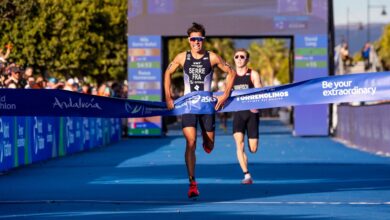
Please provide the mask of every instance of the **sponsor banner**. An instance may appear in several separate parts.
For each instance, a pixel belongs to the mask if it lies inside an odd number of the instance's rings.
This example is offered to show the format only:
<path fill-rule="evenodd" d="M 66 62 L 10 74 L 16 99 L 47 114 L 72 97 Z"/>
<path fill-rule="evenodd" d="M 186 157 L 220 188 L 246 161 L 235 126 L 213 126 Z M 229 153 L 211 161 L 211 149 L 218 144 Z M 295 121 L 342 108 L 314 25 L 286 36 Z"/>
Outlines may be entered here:
<path fill-rule="evenodd" d="M 52 142 L 47 142 L 47 138 L 52 138 L 52 136 L 48 135 L 48 117 L 36 117 L 38 116 L 29 118 L 28 117 L 29 123 L 31 125 L 29 133 L 30 138 L 31 142 L 31 154 L 32 162 L 35 162 L 44 160 L 52 157 Z"/>
<path fill-rule="evenodd" d="M 82 142 L 83 148 L 84 150 L 91 149 L 92 145 L 91 144 L 91 133 L 90 120 L 92 119 L 85 117 L 83 117 L 82 120 L 81 130 L 82 134 Z"/>
<path fill-rule="evenodd" d="M 175 110 L 168 111 L 164 102 L 143 101 L 101 97 L 59 90 L 36 90 L 0 89 L 0 110 L 3 115 L 30 115 L 73 116 L 96 117 L 125 118 L 132 117 L 136 118 L 165 115 L 179 115 L 188 113 L 199 114 L 213 114 L 216 97 L 219 93 L 213 94 L 209 92 L 194 92 L 181 97 L 175 101 Z M 335 103 L 348 102 L 390 100 L 390 72 L 373 73 L 323 77 L 275 87 L 268 87 L 264 88 L 233 91 L 231 95 L 221 112 L 254 109 L 260 109 L 278 107 Z M 67 132 L 71 131 L 68 145 L 82 143 L 72 136 L 76 131 L 77 123 L 71 127 L 67 124 Z M 102 126 L 98 119 L 98 129 Z M 95 132 L 103 132 L 99 130 Z M 27 101 L 34 100 L 34 102 Z"/>
<path fill-rule="evenodd" d="M 29 117 L 14 117 L 14 134 L 15 138 L 14 147 L 15 150 L 14 163 L 15 166 L 21 166 L 19 165 L 29 164 L 31 160 L 31 153 L 29 148 L 32 144 L 30 137 L 29 139 L 30 124 L 28 118 Z"/>
<path fill-rule="evenodd" d="M 120 118 L 112 118 L 107 120 L 111 121 L 110 122 L 110 140 L 113 142 L 119 141 L 121 138 L 121 127 L 122 123 Z"/>
<path fill-rule="evenodd" d="M 14 134 L 15 136 L 14 127 L 14 117 L 1 117 L 0 120 L 0 167 L 4 169 L 8 169 L 14 167 L 14 159 L 13 155 L 15 154 L 14 141 Z"/>
<path fill-rule="evenodd" d="M 66 117 L 65 120 L 65 126 L 64 131 L 65 131 L 64 135 L 65 139 L 65 144 L 66 154 L 78 152 L 83 150 L 84 143 L 83 145 L 83 143 L 81 133 L 82 135 L 82 118 L 80 117 Z"/>
<path fill-rule="evenodd" d="M 44 117 L 44 127 L 43 129 L 45 133 L 45 144 L 47 147 L 51 152 L 51 157 L 53 158 L 58 156 L 58 149 L 59 143 L 61 140 L 60 141 L 59 136 L 60 128 L 59 130 L 60 122 L 60 121 L 58 117 Z"/>
<path fill-rule="evenodd" d="M 103 118 L 75 117 L 48 117 L 40 116 L 28 117 L 2 116 L 0 119 L 0 172 L 6 170 L 16 167 L 60 156 L 65 156 L 72 153 L 90 149 L 114 142 L 119 141 L 121 137 L 121 119 L 117 118 Z"/>

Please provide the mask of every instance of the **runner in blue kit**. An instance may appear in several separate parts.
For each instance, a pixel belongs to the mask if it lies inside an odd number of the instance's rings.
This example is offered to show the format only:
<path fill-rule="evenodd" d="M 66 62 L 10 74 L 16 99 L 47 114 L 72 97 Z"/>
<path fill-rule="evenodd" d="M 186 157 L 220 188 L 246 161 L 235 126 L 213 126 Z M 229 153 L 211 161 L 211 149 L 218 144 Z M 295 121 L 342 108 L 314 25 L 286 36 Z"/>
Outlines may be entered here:
<path fill-rule="evenodd" d="M 240 182 L 243 184 L 252 184 L 253 182 L 252 178 L 248 170 L 248 161 L 247 156 L 245 152 L 245 144 L 244 140 L 245 132 L 247 133 L 249 146 L 248 146 L 250 153 L 255 153 L 258 147 L 259 125 L 259 113 L 257 109 L 249 110 L 233 112 L 233 134 L 236 144 L 237 149 L 236 153 L 241 168 L 244 174 L 244 179 Z M 234 58 L 237 74 L 234 81 L 233 89 L 235 90 L 255 88 L 259 88 L 263 86 L 260 79 L 259 73 L 247 67 L 249 59 L 249 53 L 244 49 L 237 49 L 235 52 Z"/>
<path fill-rule="evenodd" d="M 217 97 L 217 102 L 215 106 L 216 110 L 220 109 L 230 95 L 236 73 L 220 56 L 210 51 L 204 50 L 205 30 L 201 24 L 194 23 L 187 31 L 190 50 L 178 54 L 167 68 L 164 78 L 164 85 L 167 108 L 171 110 L 174 106 L 171 90 L 171 75 L 181 66 L 184 72 L 184 95 L 196 91 L 211 91 L 211 84 L 213 77 L 213 68 L 216 66 L 227 73 L 226 82 L 226 88 L 222 95 Z M 196 158 L 195 153 L 197 137 L 197 124 L 199 123 L 202 131 L 203 143 L 202 145 L 206 153 L 210 153 L 214 148 L 215 128 L 215 114 L 208 115 L 208 114 L 201 115 L 189 114 L 182 115 L 182 129 L 186 142 L 185 160 L 190 184 L 188 195 L 189 198 L 195 198 L 200 195 L 195 178 L 195 168 Z"/>

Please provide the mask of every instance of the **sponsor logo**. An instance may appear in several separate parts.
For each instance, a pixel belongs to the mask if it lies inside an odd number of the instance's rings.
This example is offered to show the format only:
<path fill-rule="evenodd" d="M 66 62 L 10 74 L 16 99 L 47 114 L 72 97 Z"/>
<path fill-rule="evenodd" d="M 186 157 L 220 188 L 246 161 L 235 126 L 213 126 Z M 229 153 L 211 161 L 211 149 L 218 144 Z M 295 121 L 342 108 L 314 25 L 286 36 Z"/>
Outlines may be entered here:
<path fill-rule="evenodd" d="M 25 142 L 24 135 L 24 127 L 19 125 L 17 125 L 18 133 L 17 143 L 17 147 L 24 147 Z"/>
<path fill-rule="evenodd" d="M 217 100 L 215 97 L 209 96 L 193 95 L 195 96 L 190 97 L 187 99 L 183 100 L 183 102 L 174 106 L 176 107 L 174 108 L 179 109 L 185 107 L 185 111 L 188 112 L 192 110 L 190 109 L 194 109 L 201 110 L 204 106 L 200 103 L 211 103 L 216 101 Z"/>
<path fill-rule="evenodd" d="M 88 141 L 90 140 L 89 122 L 88 118 L 83 118 L 83 125 L 84 135 L 83 142 L 84 144 Z"/>
<path fill-rule="evenodd" d="M 9 123 L 3 123 L 2 119 L 0 117 L 0 133 L 2 133 L 3 137 L 3 141 L 0 147 L 0 162 L 3 162 L 3 158 L 8 157 L 10 157 L 12 154 L 12 146 L 9 141 L 10 137 L 10 127 Z"/>
<path fill-rule="evenodd" d="M 336 96 L 357 95 L 375 95 L 377 88 L 378 87 L 362 87 L 354 86 L 353 87 L 351 80 L 346 81 L 336 81 L 334 82 L 322 81 L 322 85 L 323 93 L 322 91 L 323 96 Z"/>
<path fill-rule="evenodd" d="M 0 145 L 0 164 L 3 160 L 3 150 L 4 142 L 3 140 L 3 144 Z M 3 131 L 3 123 L 1 117 L 0 119 L 0 133 L 2 133 L 4 137 Z"/>
<path fill-rule="evenodd" d="M 37 154 L 39 150 L 43 150 L 45 146 L 44 141 L 45 143 L 45 139 L 43 137 L 43 124 L 42 120 L 40 120 L 36 117 L 34 117 L 33 137 L 34 145 L 34 153 Z"/>
<path fill-rule="evenodd" d="M 67 148 L 69 148 L 73 143 L 74 145 L 75 139 L 74 128 L 73 123 L 73 119 L 71 117 L 67 117 L 66 120 L 66 125 L 65 127 L 67 139 Z"/>
<path fill-rule="evenodd" d="M 253 94 L 240 96 L 236 98 L 237 101 L 254 102 L 258 102 L 271 101 L 280 100 L 284 98 L 284 97 L 288 97 L 289 95 L 288 91 L 283 91 L 279 92 L 270 92 L 259 94 Z"/>
<path fill-rule="evenodd" d="M 125 106 L 126 112 L 133 114 L 138 114 L 136 113 L 142 112 L 143 108 L 143 106 L 141 105 L 132 105 L 129 103 L 127 101 Z"/>
<path fill-rule="evenodd" d="M 16 108 L 16 104 L 13 104 L 7 103 L 6 98 L 6 96 L 2 96 L 1 98 L 0 96 L 0 109 L 3 110 L 15 110 Z"/>
<path fill-rule="evenodd" d="M 4 162 L 3 161 L 3 150 L 4 142 L 0 147 L 0 163 Z"/>
<path fill-rule="evenodd" d="M 56 96 L 53 104 L 53 108 L 57 107 L 61 109 L 67 109 L 71 108 L 82 109 L 97 109 L 102 110 L 102 109 L 99 104 L 95 102 L 94 98 L 91 98 L 91 100 L 87 102 L 83 102 L 81 98 L 75 101 L 71 98 L 70 98 L 66 101 L 60 101 Z"/>

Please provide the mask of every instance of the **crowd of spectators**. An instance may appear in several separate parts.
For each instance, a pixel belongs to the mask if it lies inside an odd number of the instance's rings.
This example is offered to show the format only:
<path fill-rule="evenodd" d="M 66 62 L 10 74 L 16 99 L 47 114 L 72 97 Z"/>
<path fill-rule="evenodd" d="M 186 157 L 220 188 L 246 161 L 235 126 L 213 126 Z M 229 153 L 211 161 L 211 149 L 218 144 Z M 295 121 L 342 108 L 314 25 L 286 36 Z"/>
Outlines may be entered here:
<path fill-rule="evenodd" d="M 108 97 L 127 98 L 127 92 L 128 90 L 126 81 L 120 83 L 111 81 L 103 83 L 99 85 L 86 82 L 84 80 L 77 78 L 63 78 L 61 79 L 50 76 L 43 76 L 38 74 L 34 74 L 34 70 L 32 67 L 22 68 L 16 64 L 11 62 L 7 62 L 7 59 L 12 49 L 12 45 L 6 45 L 7 50 L 4 54 L 2 49 L 0 47 L 0 88 L 8 88 L 31 89 L 60 89 L 94 95 L 104 96 Z"/>

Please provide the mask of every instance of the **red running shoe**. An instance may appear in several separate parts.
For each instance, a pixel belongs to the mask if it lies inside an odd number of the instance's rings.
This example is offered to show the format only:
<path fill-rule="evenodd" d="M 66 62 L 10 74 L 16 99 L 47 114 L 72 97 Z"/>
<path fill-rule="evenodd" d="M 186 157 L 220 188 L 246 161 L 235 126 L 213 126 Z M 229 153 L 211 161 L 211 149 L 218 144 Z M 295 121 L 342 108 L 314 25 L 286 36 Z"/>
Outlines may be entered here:
<path fill-rule="evenodd" d="M 210 154 L 213 149 L 213 147 L 210 147 L 206 146 L 203 142 L 203 145 L 202 143 L 204 151 L 208 154 Z"/>
<path fill-rule="evenodd" d="M 195 199 L 193 200 L 197 199 L 198 195 L 199 197 L 199 192 L 196 181 L 192 181 L 190 184 L 188 193 L 188 197 L 191 199 Z"/>

